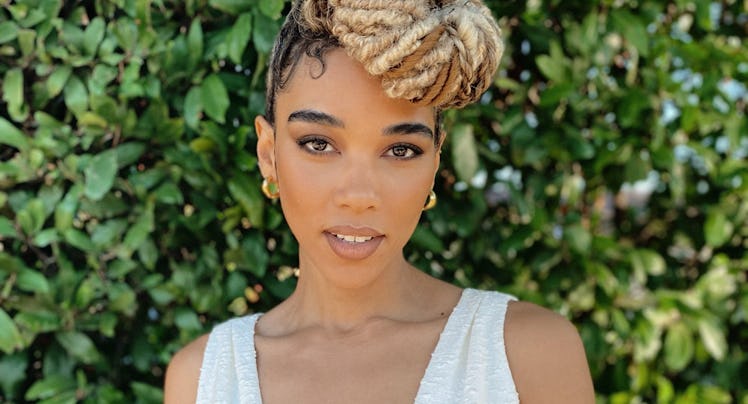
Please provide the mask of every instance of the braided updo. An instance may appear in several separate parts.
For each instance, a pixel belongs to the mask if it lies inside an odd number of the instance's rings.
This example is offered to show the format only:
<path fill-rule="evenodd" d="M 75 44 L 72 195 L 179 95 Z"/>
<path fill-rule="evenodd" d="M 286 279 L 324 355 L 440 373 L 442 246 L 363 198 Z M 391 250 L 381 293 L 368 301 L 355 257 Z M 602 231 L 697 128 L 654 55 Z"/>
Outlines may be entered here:
<path fill-rule="evenodd" d="M 266 118 L 273 123 L 276 92 L 285 86 L 303 53 L 320 61 L 324 69 L 324 51 L 339 46 L 374 76 L 381 77 L 383 89 L 389 97 L 409 100 L 417 105 L 432 106 L 438 110 L 446 108 L 458 108 L 477 100 L 490 84 L 503 50 L 500 30 L 487 7 L 478 0 L 296 0 L 277 38 L 271 59 L 267 85 L 267 103 Z"/>

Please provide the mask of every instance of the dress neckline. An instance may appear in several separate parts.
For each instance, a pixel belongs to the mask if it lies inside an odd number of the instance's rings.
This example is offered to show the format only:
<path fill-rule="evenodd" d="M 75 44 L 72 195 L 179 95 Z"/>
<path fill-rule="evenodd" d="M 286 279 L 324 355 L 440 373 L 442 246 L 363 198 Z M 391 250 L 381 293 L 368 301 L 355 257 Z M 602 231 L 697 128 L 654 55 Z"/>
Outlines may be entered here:
<path fill-rule="evenodd" d="M 458 320 L 462 311 L 464 311 L 464 307 L 469 307 L 468 301 L 474 299 L 478 294 L 476 289 L 464 288 L 457 303 L 453 308 L 439 336 L 437 343 L 432 351 L 425 371 L 419 383 L 419 387 L 413 402 L 418 402 L 424 387 L 424 381 L 430 378 L 436 377 L 436 367 L 439 360 L 438 358 L 448 351 L 448 347 L 443 346 L 446 340 L 445 335 L 456 333 L 455 327 L 459 327 Z M 255 377 L 252 381 L 260 398 L 262 397 L 259 379 L 259 369 L 257 365 L 257 353 L 254 340 L 255 334 L 255 329 L 258 319 L 265 313 L 254 313 L 249 318 L 249 334 L 250 349 L 254 359 L 252 362 L 252 373 Z"/>

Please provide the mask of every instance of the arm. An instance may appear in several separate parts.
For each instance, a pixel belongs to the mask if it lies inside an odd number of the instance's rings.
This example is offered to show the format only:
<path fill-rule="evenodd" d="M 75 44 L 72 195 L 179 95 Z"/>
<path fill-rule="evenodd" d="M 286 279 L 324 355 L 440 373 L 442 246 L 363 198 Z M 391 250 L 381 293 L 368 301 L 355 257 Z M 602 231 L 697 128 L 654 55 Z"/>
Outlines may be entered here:
<path fill-rule="evenodd" d="M 208 333 L 200 337 L 183 348 L 174 355 L 169 364 L 166 373 L 164 389 L 164 404 L 172 404 L 195 403 L 197 395 L 199 376 L 204 352 L 208 337 Z"/>
<path fill-rule="evenodd" d="M 509 305 L 505 322 L 505 342 L 510 367 L 520 399 L 523 404 L 544 403 L 595 403 L 594 391 L 583 345 L 576 329 L 569 321 L 557 314 L 533 304 L 524 302 L 514 302 Z"/>

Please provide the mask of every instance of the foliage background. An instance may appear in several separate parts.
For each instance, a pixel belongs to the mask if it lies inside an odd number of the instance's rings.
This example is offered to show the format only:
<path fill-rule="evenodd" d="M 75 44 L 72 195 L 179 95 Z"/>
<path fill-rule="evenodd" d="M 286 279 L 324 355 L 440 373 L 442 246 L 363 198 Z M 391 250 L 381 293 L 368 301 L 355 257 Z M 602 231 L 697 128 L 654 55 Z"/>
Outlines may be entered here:
<path fill-rule="evenodd" d="M 422 269 L 459 285 L 504 290 L 558 311 L 576 322 L 584 340 L 600 403 L 748 403 L 748 288 L 746 281 L 748 234 L 748 129 L 746 110 L 748 1 L 675 0 L 488 1 L 503 26 L 508 48 L 495 84 L 478 105 L 445 114 L 449 137 L 437 183 L 439 206 L 426 214 L 405 253 Z M 160 402 L 164 366 L 179 347 L 227 317 L 267 309 L 293 290 L 296 246 L 276 206 L 261 197 L 251 119 L 263 110 L 264 68 L 274 35 L 289 4 L 282 0 L 98 0 L 94 1 L 0 0 L 0 352 L 0 402 Z"/>

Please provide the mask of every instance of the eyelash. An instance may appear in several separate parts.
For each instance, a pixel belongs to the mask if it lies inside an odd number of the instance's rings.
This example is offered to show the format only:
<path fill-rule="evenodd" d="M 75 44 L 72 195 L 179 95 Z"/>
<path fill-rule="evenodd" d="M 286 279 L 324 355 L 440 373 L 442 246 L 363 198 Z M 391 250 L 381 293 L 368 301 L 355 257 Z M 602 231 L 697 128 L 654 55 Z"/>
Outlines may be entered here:
<path fill-rule="evenodd" d="M 331 142 L 323 137 L 312 136 L 308 137 L 304 137 L 298 140 L 297 143 L 304 151 L 313 154 L 323 154 L 330 153 L 330 151 L 319 150 L 315 150 L 313 144 L 316 143 L 324 143 L 325 147 L 331 146 Z"/>
<path fill-rule="evenodd" d="M 407 149 L 406 153 L 409 152 L 412 154 L 408 156 L 397 156 L 392 153 L 391 157 L 401 160 L 406 160 L 414 158 L 419 156 L 424 153 L 420 148 L 414 145 L 406 143 L 399 143 L 390 147 L 387 151 L 388 153 L 392 152 L 397 148 L 405 148 Z"/>
<path fill-rule="evenodd" d="M 423 150 L 415 145 L 407 143 L 398 143 L 391 146 L 387 149 L 387 156 L 400 160 L 407 160 L 415 158 L 423 154 Z M 324 151 L 328 146 L 332 147 L 330 141 L 322 137 L 313 136 L 311 137 L 305 137 L 298 140 L 297 143 L 305 152 L 316 155 L 331 153 L 333 151 Z M 395 156 L 393 150 L 397 148 L 406 148 L 406 156 Z M 324 145 L 324 150 L 317 150 L 313 148 L 315 143 Z"/>

